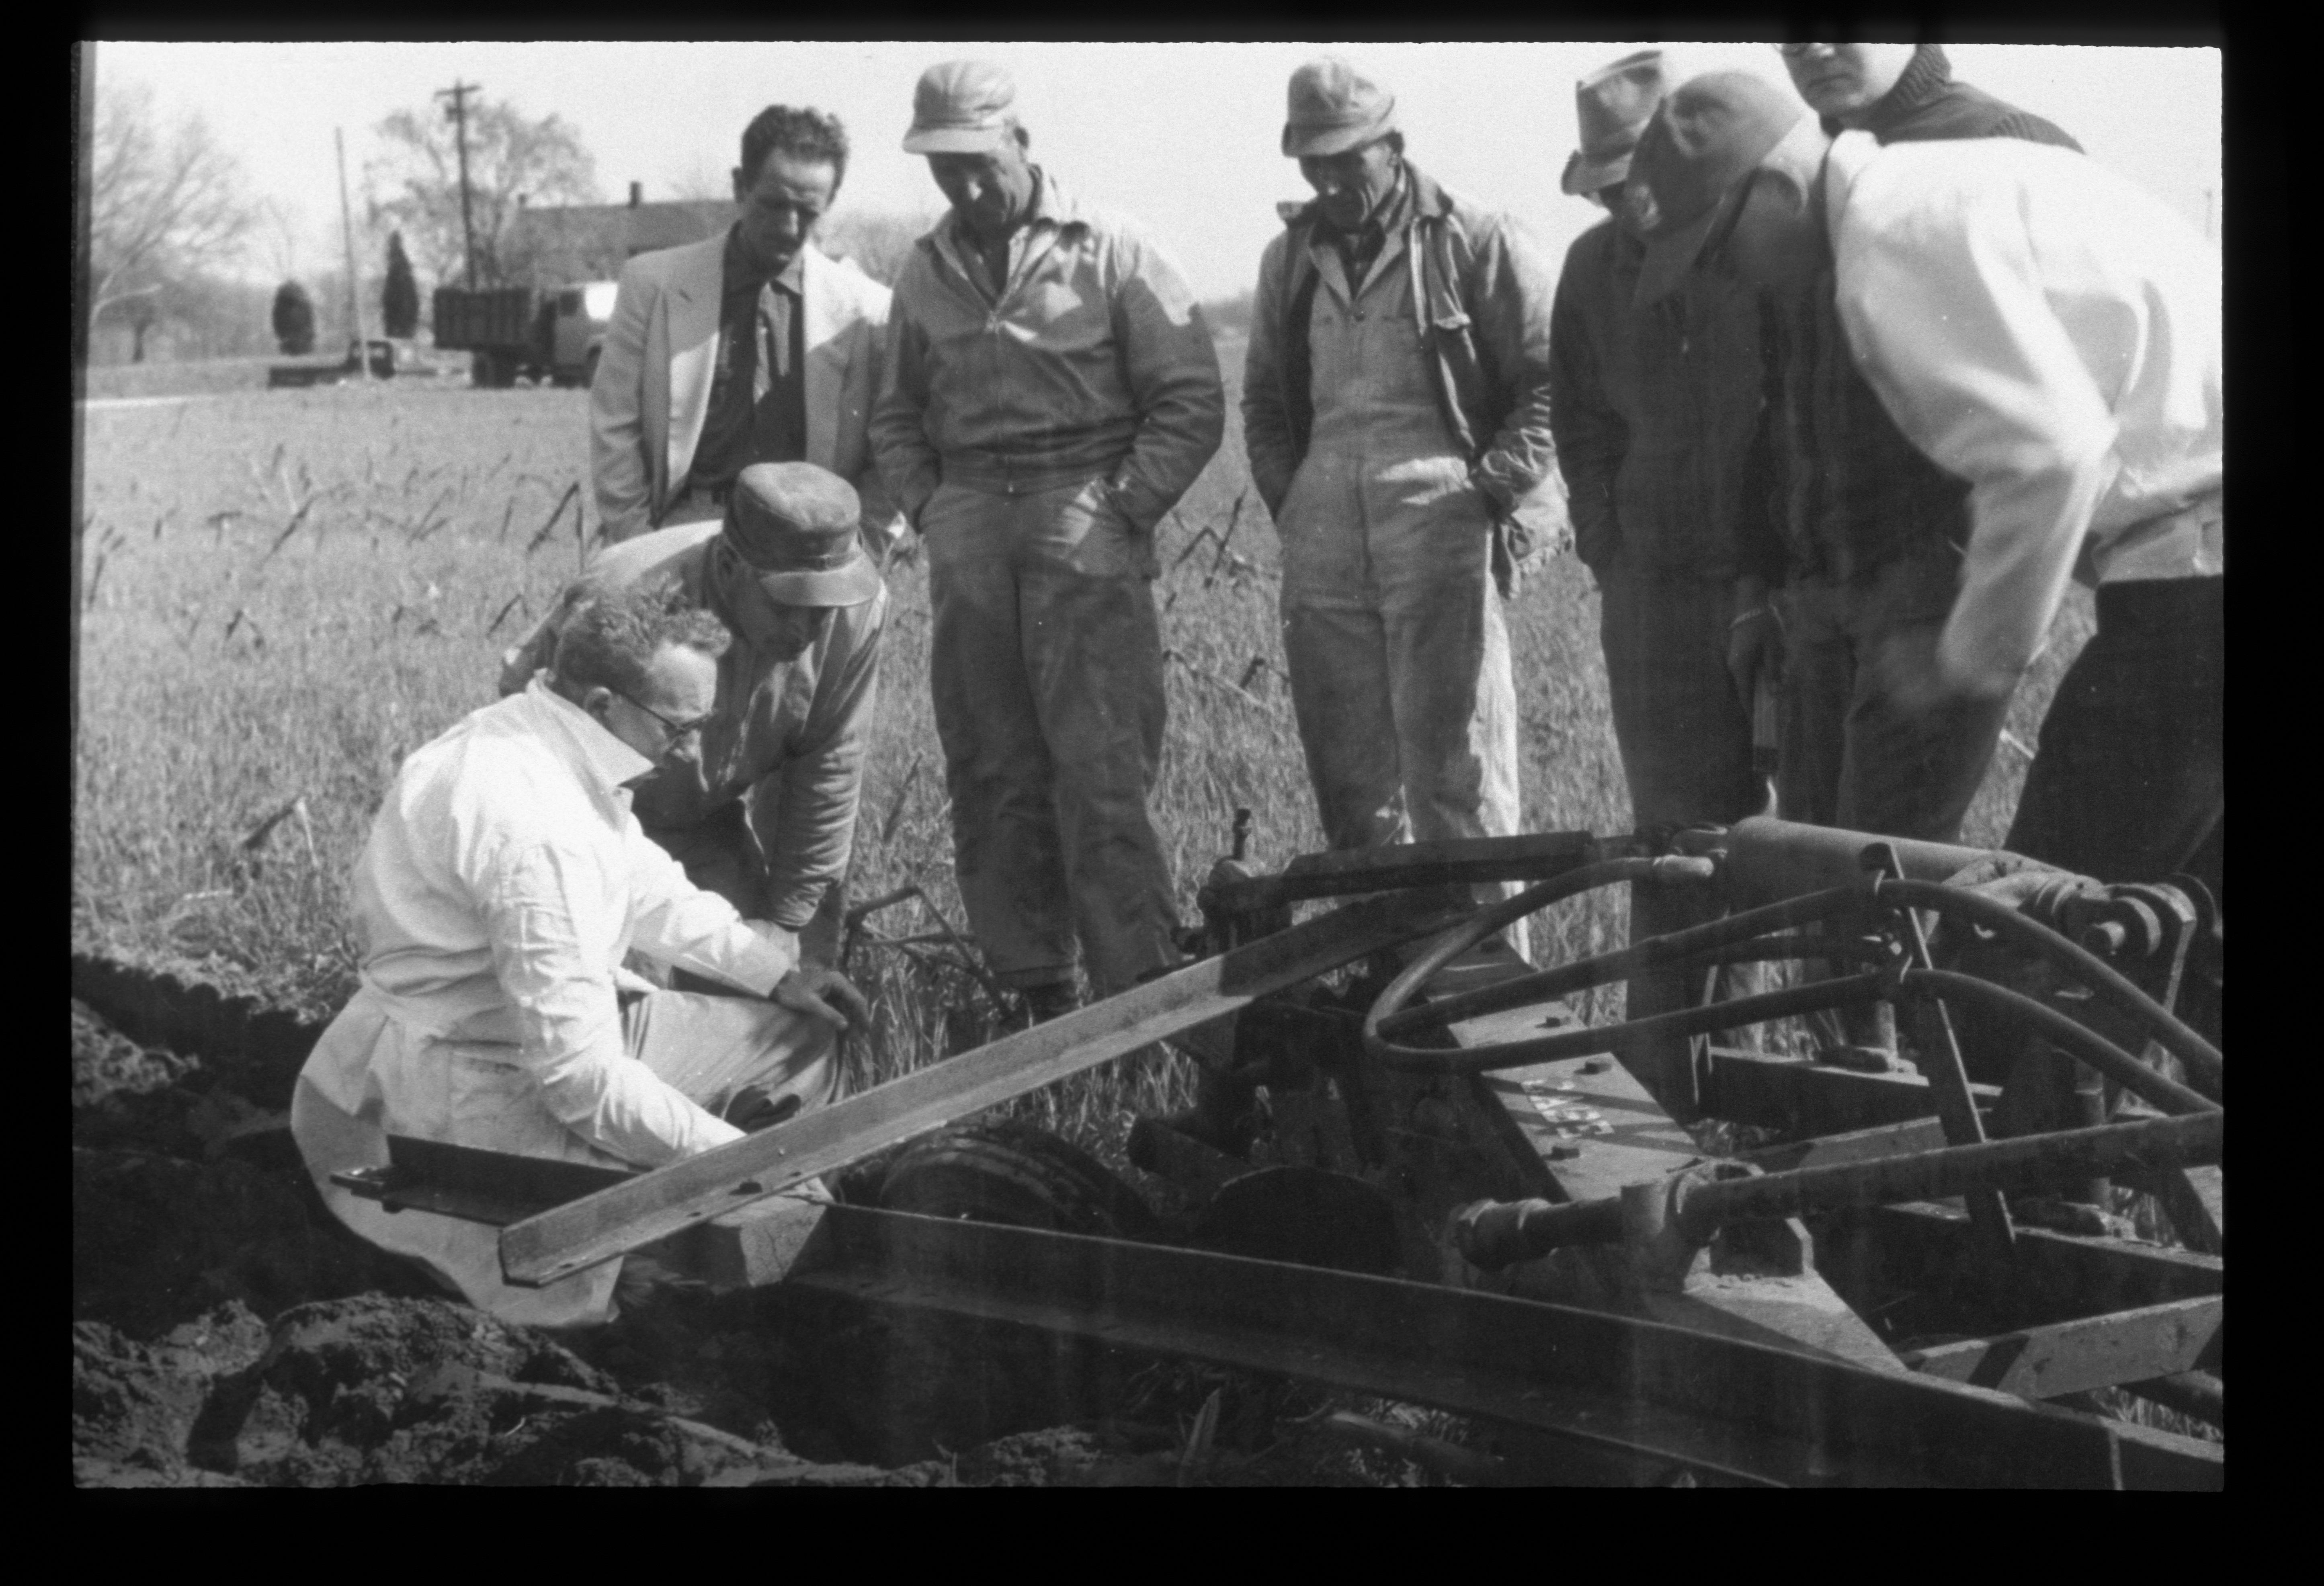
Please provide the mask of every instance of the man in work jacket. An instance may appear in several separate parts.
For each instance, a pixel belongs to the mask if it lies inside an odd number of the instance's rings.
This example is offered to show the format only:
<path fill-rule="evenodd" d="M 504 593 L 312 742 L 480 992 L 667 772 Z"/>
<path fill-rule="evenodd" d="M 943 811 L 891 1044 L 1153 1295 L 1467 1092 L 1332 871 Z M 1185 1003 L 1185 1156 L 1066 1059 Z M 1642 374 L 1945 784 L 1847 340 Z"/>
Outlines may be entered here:
<path fill-rule="evenodd" d="M 555 660 L 557 637 L 576 603 L 592 593 L 674 582 L 682 603 L 714 613 L 733 637 L 719 659 L 716 703 L 691 752 L 669 756 L 634 786 L 633 810 L 645 834 L 681 862 L 694 884 L 725 898 L 744 917 L 808 934 L 807 956 L 826 963 L 833 956 L 875 705 L 888 594 L 857 533 L 859 500 L 844 481 L 814 465 L 757 463 L 739 476 L 724 521 L 665 528 L 605 549 L 564 603 L 505 659 L 500 691 L 514 694 Z"/>
<path fill-rule="evenodd" d="M 1552 430 L 1569 493 L 1577 553 L 1597 579 L 1612 718 L 1637 828 L 1734 823 L 1764 808 L 1768 790 L 1754 765 L 1752 700 L 1738 695 L 1725 661 L 1731 622 L 1753 608 L 1735 604 L 1747 553 L 1764 556 L 1764 534 L 1743 524 L 1766 505 L 1750 474 L 1762 401 L 1758 316 L 1750 289 L 1710 274 L 1694 274 L 1666 301 L 1643 312 L 1633 306 L 1643 245 L 1628 227 L 1621 190 L 1638 137 L 1668 88 L 1665 56 L 1653 50 L 1620 60 L 1577 85 L 1582 144 L 1569 162 L 1561 186 L 1613 211 L 1571 246 L 1557 286 L 1552 328 Z M 1641 881 L 1631 887 L 1630 932 L 1633 941 L 1683 928 L 1704 918 L 1697 891 Z M 1689 1042 L 1681 1037 L 1638 1064 L 1665 1109 L 1686 1120 L 1698 1111 Z M 1691 1005 L 1702 977 L 1664 969 L 1632 978 L 1626 1006 L 1632 1019 Z M 1757 979 L 1742 965 L 1729 972 L 1730 995 L 1751 990 Z"/>
<path fill-rule="evenodd" d="M 1223 432 L 1223 396 L 1213 339 L 1178 270 L 1134 222 L 1077 204 L 1046 169 L 1030 162 L 1008 73 L 988 63 L 961 60 L 933 67 L 919 80 L 905 152 L 924 155 L 952 210 L 913 250 L 896 284 L 885 382 L 872 422 L 872 444 L 891 490 L 927 547 L 932 613 L 930 659 L 935 718 L 945 756 L 959 886 L 973 933 L 996 978 L 1022 994 L 1034 1018 L 1073 1005 L 1075 937 L 1092 988 L 1108 995 L 1177 962 L 1174 884 L 1147 805 L 1157 774 L 1167 710 L 1153 595 L 1155 526 L 1210 461 Z"/>
<path fill-rule="evenodd" d="M 316 1046 L 294 1087 L 290 1127 L 318 1191 L 334 1214 L 364 1239 L 405 1257 L 503 1321 L 553 1326 L 606 1320 L 621 1264 L 613 1262 L 535 1289 L 503 1282 L 495 1227 L 414 1210 L 392 1213 L 332 1183 L 334 1173 L 389 1166 L 389 1135 L 595 1166 L 659 1166 L 741 1138 L 743 1129 L 836 1095 L 835 1033 L 869 1019 L 861 997 L 834 972 L 802 965 L 790 932 L 747 926 L 727 902 L 690 884 L 678 866 L 644 837 L 629 808 L 630 787 L 686 748 L 711 710 L 725 634 L 715 618 L 653 586 L 591 597 L 565 626 L 554 670 L 467 717 L 405 760 L 377 815 L 349 887 L 363 983 Z M 747 996 L 654 991 L 621 967 L 631 951 L 656 963 L 683 964 Z"/>
<path fill-rule="evenodd" d="M 1937 710 L 1912 710 L 1892 696 L 1871 658 L 1894 647 L 1929 644 L 1953 597 L 1969 524 L 1967 484 L 1930 461 L 1903 436 L 1849 355 L 1827 261 L 1818 277 L 1765 294 L 1759 307 L 1769 388 L 1761 443 L 1775 496 L 1766 560 L 1785 569 L 1766 598 L 1749 571 L 1730 637 L 1730 665 L 1747 698 L 1762 665 L 1782 656 L 1778 812 L 1786 818 L 1917 840 L 1953 843 L 1997 745 L 2008 700 L 1959 696 Z M 1684 149 L 1739 149 L 1715 135 L 1746 98 L 1766 115 L 1801 115 L 1799 104 L 1748 74 L 1720 73 L 1724 88 L 1690 94 L 1703 78 L 1666 97 L 1637 156 L 1657 172 L 1657 184 L 1632 182 L 1625 201 L 1646 206 L 1640 228 L 1652 237 L 1675 235 L 1672 204 L 1685 209 L 1697 231 L 1712 225 L 1712 206 L 1700 190 L 1708 167 L 1661 169 Z M 1886 1003 L 1818 1020 L 1831 1058 L 1880 1068 L 1894 1061 L 1893 1016 Z M 1989 97 L 1960 107 L 1944 124 L 1956 137 L 1997 137 L 2038 119 Z M 1684 272 L 1660 276 L 1651 267 L 1641 276 L 1641 307 L 1667 296 Z"/>
<path fill-rule="evenodd" d="M 660 528 L 720 518 L 736 475 L 753 462 L 813 462 L 856 485 L 862 503 L 865 543 L 882 555 L 901 530 L 872 463 L 865 429 L 880 380 L 890 292 L 848 263 L 833 260 L 816 247 L 812 235 L 844 179 L 849 149 L 838 119 L 811 109 L 770 106 L 746 128 L 733 187 L 741 215 L 723 236 L 639 255 L 625 265 L 590 397 L 592 476 L 605 539 L 616 542 Z"/>
<path fill-rule="evenodd" d="M 1510 221 L 1451 195 L 1405 160 L 1393 96 L 1342 61 L 1323 59 L 1292 75 L 1282 147 L 1319 196 L 1284 211 L 1286 227 L 1262 255 L 1242 401 L 1252 483 L 1274 515 L 1283 547 L 1282 630 L 1295 708 L 1326 840 L 1335 848 L 1516 834 L 1520 818 L 1515 695 L 1503 604 L 1525 562 L 1551 549 L 1565 526 L 1549 424 L 1551 278 L 1527 237 Z"/>

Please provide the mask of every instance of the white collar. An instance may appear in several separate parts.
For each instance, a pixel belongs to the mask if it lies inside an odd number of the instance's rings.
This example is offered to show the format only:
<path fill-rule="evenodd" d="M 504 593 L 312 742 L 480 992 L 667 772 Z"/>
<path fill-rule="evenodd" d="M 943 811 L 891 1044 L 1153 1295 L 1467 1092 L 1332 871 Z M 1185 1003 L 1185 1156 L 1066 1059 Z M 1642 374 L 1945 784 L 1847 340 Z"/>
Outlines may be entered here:
<path fill-rule="evenodd" d="M 580 706 L 550 687 L 546 671 L 535 674 L 522 696 L 539 723 L 542 740 L 584 779 L 610 798 L 626 784 L 653 769 L 654 762 L 624 743 Z"/>

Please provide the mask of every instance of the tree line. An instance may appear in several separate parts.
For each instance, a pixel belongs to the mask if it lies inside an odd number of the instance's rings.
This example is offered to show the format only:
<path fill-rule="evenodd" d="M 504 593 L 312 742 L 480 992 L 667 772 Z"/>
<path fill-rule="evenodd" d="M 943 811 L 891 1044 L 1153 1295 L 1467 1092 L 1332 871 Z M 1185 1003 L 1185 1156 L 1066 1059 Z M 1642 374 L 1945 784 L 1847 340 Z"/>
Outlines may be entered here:
<path fill-rule="evenodd" d="M 157 354 L 178 359 L 340 351 L 355 338 L 344 267 L 299 270 L 297 228 L 282 206 L 252 197 L 238 165 L 196 114 L 166 125 L 146 86 L 100 83 L 93 113 L 86 305 L 93 363 L 142 362 Z M 374 127 L 380 152 L 362 168 L 359 222 L 366 329 L 395 338 L 417 336 L 427 315 L 420 280 L 457 284 L 467 272 L 456 129 L 447 110 L 396 110 Z M 532 282 L 537 273 L 538 233 L 517 224 L 524 209 L 597 203 L 595 165 L 574 125 L 555 114 L 530 117 L 511 102 L 475 98 L 466 110 L 469 217 L 478 286 Z M 932 217 L 843 211 L 825 226 L 822 245 L 890 284 Z M 678 197 L 723 201 L 728 195 L 700 180 Z M 1244 303 L 1213 306 L 1223 325 L 1249 318 Z M 256 253 L 276 278 L 272 286 L 247 279 Z"/>

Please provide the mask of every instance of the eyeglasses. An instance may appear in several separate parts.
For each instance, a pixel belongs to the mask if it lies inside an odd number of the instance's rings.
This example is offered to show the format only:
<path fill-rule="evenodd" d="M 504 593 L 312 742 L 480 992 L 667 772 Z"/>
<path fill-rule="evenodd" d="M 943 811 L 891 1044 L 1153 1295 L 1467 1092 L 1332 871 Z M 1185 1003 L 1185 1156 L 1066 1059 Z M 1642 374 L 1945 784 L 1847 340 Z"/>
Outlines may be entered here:
<path fill-rule="evenodd" d="M 672 743 L 680 742 L 702 732 L 715 717 L 715 711 L 687 722 L 675 721 L 626 694 L 619 694 L 619 697 L 652 717 L 664 727 Z"/>

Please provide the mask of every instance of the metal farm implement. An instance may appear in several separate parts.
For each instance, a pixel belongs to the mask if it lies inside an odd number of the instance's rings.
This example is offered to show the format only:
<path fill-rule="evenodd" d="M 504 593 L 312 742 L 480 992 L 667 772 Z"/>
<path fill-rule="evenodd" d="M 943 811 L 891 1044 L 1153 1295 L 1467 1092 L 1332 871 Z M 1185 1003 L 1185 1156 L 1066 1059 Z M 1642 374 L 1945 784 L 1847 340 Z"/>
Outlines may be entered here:
<path fill-rule="evenodd" d="M 1473 1479 L 1576 1483 L 2221 1488 L 2225 1445 L 2096 1415 L 2091 1391 L 2111 1387 L 2223 1428 L 2223 1059 L 2174 1008 L 2218 984 L 2219 927 L 2199 883 L 2107 887 L 2006 854 L 1761 820 L 1616 838 L 1558 834 L 1304 856 L 1271 876 L 1222 860 L 1202 891 L 1204 956 L 1167 976 L 670 1166 L 635 1176 L 398 1140 L 392 1166 L 341 1178 L 359 1194 L 498 1224 L 508 1279 L 538 1286 L 641 1249 L 689 1249 L 729 1285 L 768 1284 L 959 1351 L 1001 1335 L 1041 1337 L 1058 1349 L 1146 1351 L 1276 1374 L 1526 1429 L 1524 1461 L 1471 1460 Z M 1196 1057 L 1203 1077 L 1190 1113 L 1139 1120 L 1129 1151 L 1185 1202 L 1167 1215 L 1065 1142 L 1018 1126 L 954 1125 L 1002 1102 L 1162 1040 Z M 1614 884 L 1685 890 L 1707 924 L 1534 970 L 1500 943 L 1513 921 Z M 1784 1055 L 1764 1035 L 1799 1017 L 1876 1001 L 1893 1005 L 1911 1064 L 1871 1071 Z M 1740 964 L 1790 983 L 1617 1024 L 1587 1023 L 1588 991 L 1654 970 L 1706 987 Z M 2114 1210 L 2113 1185 L 2150 1195 L 2179 1242 L 2142 1240 Z M 840 1204 L 770 1197 L 848 1167 Z M 1479 906 L 1483 882 L 1525 883 L 1507 902 Z M 1295 905 L 1339 901 L 1295 925 Z"/>

